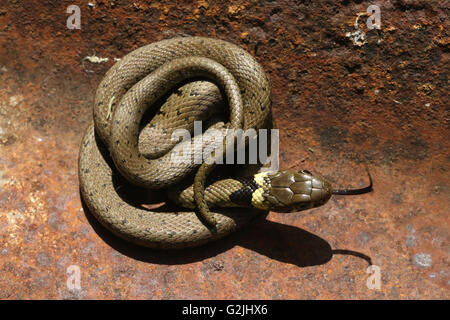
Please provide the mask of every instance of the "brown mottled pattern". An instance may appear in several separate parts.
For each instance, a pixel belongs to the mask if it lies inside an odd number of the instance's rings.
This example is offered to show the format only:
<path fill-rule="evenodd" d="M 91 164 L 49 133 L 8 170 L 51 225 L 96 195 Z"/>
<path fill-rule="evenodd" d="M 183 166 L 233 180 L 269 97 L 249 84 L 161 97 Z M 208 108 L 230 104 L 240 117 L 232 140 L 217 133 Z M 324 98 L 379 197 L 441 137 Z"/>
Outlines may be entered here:
<path fill-rule="evenodd" d="M 230 128 L 261 128 L 266 124 L 270 114 L 270 84 L 260 65 L 247 52 L 236 46 L 225 41 L 196 37 L 166 39 L 165 40 L 142 47 L 130 53 L 108 71 L 97 90 L 94 112 L 95 132 L 93 124 L 86 132 L 80 149 L 79 172 L 81 192 L 89 208 L 102 223 L 116 234 L 128 240 L 150 247 L 177 248 L 198 245 L 226 235 L 248 222 L 255 215 L 250 213 L 238 215 L 218 213 L 212 213 L 217 223 L 215 231 L 211 231 L 202 223 L 194 212 L 165 212 L 151 211 L 126 202 L 116 192 L 113 181 L 114 170 L 99 149 L 99 144 L 94 133 L 107 147 L 119 172 L 133 183 L 150 188 L 166 188 L 180 181 L 194 171 L 197 165 L 174 162 L 169 153 L 157 159 L 149 160 L 140 154 L 138 146 L 139 123 L 147 107 L 151 106 L 182 81 L 194 77 L 205 77 L 219 84 L 223 90 L 230 106 L 237 106 L 230 109 Z M 160 127 L 169 127 L 173 124 L 162 116 Z M 177 99 L 178 92 L 174 92 L 169 99 Z M 195 104 L 188 104 L 187 108 L 191 107 Z"/>

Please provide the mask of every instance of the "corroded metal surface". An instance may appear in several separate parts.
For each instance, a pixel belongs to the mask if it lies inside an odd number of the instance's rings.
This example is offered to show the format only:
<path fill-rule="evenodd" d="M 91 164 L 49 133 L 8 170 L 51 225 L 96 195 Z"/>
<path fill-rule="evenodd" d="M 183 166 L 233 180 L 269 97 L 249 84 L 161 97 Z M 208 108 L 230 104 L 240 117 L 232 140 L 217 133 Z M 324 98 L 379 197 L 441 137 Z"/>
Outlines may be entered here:
<path fill-rule="evenodd" d="M 302 298 L 449 299 L 449 177 L 448 24 L 448 1 L 399 0 L 381 1 L 381 29 L 369 30 L 366 25 L 368 3 L 357 1 L 282 1 L 216 2 L 200 0 L 190 4 L 165 4 L 141 1 L 24 1 L 6 0 L 0 4 L 0 226 L 0 298 L 73 298 L 77 299 L 104 298 L 186 299 L 243 298 L 295 299 Z M 246 229 L 216 243 L 180 252 L 158 252 L 137 247 L 119 240 L 101 227 L 83 207 L 79 195 L 77 173 L 78 148 L 82 133 L 91 120 L 91 108 L 97 84 L 116 58 L 144 44 L 181 34 L 218 37 L 238 44 L 253 54 L 266 70 L 273 85 L 272 93 L 276 123 L 280 130 L 281 168 L 308 169 L 320 173 L 339 186 L 357 187 L 366 183 L 364 166 L 368 166 L 374 181 L 374 193 L 355 197 L 334 197 L 325 207 L 294 214 L 268 214 Z M 381 269 L 381 289 L 368 289 L 366 270 L 370 261 Z M 81 30 L 68 30 L 66 8 L 72 4 L 80 5 Z M 67 268 L 72 265 L 79 266 L 81 273 L 81 288 L 69 290 Z"/>

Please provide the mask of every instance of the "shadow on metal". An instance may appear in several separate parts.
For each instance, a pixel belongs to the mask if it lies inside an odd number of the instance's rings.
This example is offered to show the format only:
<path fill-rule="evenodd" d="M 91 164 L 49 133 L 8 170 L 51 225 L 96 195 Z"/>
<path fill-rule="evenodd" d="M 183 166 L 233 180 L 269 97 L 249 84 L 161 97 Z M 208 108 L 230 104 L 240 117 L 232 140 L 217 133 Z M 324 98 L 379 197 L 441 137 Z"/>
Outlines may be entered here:
<path fill-rule="evenodd" d="M 137 260 L 150 263 L 175 265 L 196 262 L 215 256 L 236 246 L 240 246 L 281 262 L 297 265 L 299 268 L 324 264 L 331 260 L 333 254 L 344 254 L 362 258 L 371 264 L 371 258 L 361 253 L 349 250 L 332 249 L 327 241 L 303 229 L 266 220 L 264 215 L 256 219 L 248 226 L 226 237 L 204 245 L 200 247 L 170 250 L 162 250 L 146 248 L 124 240 L 115 235 L 107 229 L 96 219 L 82 199 L 82 203 L 86 218 L 100 238 L 111 247 L 124 255 Z"/>

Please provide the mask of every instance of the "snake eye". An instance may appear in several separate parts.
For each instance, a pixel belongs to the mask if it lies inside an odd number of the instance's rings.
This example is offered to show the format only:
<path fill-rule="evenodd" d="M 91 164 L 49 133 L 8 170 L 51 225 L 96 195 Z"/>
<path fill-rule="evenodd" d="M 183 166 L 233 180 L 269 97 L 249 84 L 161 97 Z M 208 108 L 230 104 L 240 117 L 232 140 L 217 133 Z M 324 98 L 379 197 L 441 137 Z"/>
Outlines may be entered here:
<path fill-rule="evenodd" d="M 312 173 L 311 172 L 307 170 L 303 170 L 304 173 L 312 175 Z"/>

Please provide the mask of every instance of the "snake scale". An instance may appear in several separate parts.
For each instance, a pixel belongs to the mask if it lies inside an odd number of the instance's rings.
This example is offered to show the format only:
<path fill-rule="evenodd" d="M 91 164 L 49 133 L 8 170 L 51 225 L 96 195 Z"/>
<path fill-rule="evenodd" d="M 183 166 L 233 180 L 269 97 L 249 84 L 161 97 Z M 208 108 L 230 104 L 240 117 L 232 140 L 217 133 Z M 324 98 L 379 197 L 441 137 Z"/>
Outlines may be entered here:
<path fill-rule="evenodd" d="M 132 51 L 110 68 L 99 85 L 96 93 L 94 111 L 94 123 L 89 126 L 82 140 L 79 158 L 79 175 L 81 195 L 89 209 L 102 224 L 121 238 L 152 248 L 180 248 L 196 246 L 222 237 L 247 224 L 262 210 L 271 210 L 283 212 L 297 211 L 321 205 L 330 198 L 332 191 L 330 184 L 319 176 L 306 171 L 261 172 L 249 177 L 231 177 L 205 185 L 206 178 L 213 169 L 213 165 L 177 161 L 170 151 L 175 146 L 169 134 L 180 128 L 192 131 L 194 120 L 205 121 L 224 113 L 229 120 L 225 122 L 212 122 L 211 127 L 253 129 L 269 128 L 271 123 L 270 83 L 262 68 L 250 54 L 238 46 L 222 40 L 198 37 L 180 37 L 155 42 Z M 174 202 L 185 208 L 175 211 L 149 209 L 127 200 L 121 194 L 116 179 L 118 175 L 143 188 L 173 190 L 184 183 L 185 187 L 173 197 Z M 142 128 L 142 120 L 149 113 L 154 117 Z M 220 209 L 220 207 L 248 206 L 248 209 Z"/>

